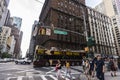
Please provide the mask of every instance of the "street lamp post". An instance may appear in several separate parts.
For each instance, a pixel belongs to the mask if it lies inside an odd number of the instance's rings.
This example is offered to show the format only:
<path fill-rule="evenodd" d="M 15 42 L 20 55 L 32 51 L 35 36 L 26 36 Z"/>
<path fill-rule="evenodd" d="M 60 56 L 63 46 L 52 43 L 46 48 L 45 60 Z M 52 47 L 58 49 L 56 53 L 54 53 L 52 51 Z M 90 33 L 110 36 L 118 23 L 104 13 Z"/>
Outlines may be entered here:
<path fill-rule="evenodd" d="M 86 17 L 85 17 L 85 11 L 84 11 L 83 7 L 80 7 L 83 15 L 82 16 L 83 16 L 83 20 L 84 20 L 84 28 L 85 30 L 84 32 L 86 37 L 86 41 L 87 41 L 87 47 L 86 48 L 88 48 L 88 54 L 90 54 L 91 56 L 95 56 L 93 54 L 92 48 L 95 45 L 95 41 L 94 38 L 92 36 L 88 37 L 88 30 L 87 30 L 87 25 L 86 25 Z M 90 53 L 91 53 L 91 54 Z M 88 57 L 89 57 L 89 56 Z"/>

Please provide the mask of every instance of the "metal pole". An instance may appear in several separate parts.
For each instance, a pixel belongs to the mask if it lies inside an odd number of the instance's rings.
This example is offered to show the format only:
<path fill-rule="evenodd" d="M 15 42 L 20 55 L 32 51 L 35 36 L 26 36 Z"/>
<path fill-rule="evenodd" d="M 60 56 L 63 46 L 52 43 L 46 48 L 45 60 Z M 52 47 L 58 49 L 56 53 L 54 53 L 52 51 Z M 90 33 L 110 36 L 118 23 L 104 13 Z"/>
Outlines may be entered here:
<path fill-rule="evenodd" d="M 86 20 L 85 13 L 83 7 L 81 7 L 83 16 L 84 23 L 85 31 L 84 32 L 86 37 L 86 41 L 88 41 L 88 36 L 86 24 Z"/>

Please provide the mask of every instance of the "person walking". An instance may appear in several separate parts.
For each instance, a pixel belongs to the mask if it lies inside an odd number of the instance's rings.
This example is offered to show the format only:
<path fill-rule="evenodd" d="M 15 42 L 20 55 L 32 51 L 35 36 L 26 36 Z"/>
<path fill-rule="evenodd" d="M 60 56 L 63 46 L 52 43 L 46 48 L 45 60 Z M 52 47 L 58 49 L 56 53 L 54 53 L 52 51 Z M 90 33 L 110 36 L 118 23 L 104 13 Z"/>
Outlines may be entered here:
<path fill-rule="evenodd" d="M 116 59 L 114 59 L 114 65 L 115 69 L 114 72 L 114 76 L 117 76 L 117 73 L 116 73 L 118 69 L 118 63 Z"/>
<path fill-rule="evenodd" d="M 99 80 L 105 80 L 104 76 L 105 68 L 105 64 L 103 59 L 102 61 L 101 55 L 98 55 L 97 58 L 97 60 L 95 64 L 96 71 L 96 75 Z"/>
<path fill-rule="evenodd" d="M 69 76 L 71 80 L 72 78 L 70 66 L 70 64 L 67 60 L 65 65 L 66 69 L 66 73 L 65 77 L 66 79 L 68 73 Z"/>
<path fill-rule="evenodd" d="M 85 70 L 85 60 L 83 58 L 82 62 L 82 66 L 84 72 Z"/>
<path fill-rule="evenodd" d="M 90 80 L 90 74 L 89 76 L 90 72 L 89 74 L 90 67 L 90 63 L 89 60 L 86 60 L 85 63 L 85 74 L 88 80 Z"/>
<path fill-rule="evenodd" d="M 58 80 L 61 80 L 62 76 L 61 75 L 61 70 L 62 68 L 60 60 L 58 60 L 56 65 L 57 77 Z"/>
<path fill-rule="evenodd" d="M 112 77 L 116 76 L 116 72 L 118 68 L 117 64 L 117 60 L 116 60 L 112 58 L 111 59 L 109 63 L 110 65 L 111 75 Z"/>
<path fill-rule="evenodd" d="M 97 57 L 94 57 L 94 58 L 90 64 L 90 74 L 93 79 L 95 75 L 95 64 L 97 60 Z"/>

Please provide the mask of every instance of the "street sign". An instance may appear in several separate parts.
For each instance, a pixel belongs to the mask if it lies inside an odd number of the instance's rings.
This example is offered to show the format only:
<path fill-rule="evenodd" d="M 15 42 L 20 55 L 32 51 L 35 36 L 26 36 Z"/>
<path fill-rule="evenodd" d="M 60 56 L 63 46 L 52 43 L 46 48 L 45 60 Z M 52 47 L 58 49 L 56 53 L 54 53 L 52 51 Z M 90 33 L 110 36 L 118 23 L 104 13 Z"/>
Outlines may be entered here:
<path fill-rule="evenodd" d="M 58 30 L 54 30 L 54 34 L 61 34 L 66 35 L 69 34 L 65 31 Z"/>
<path fill-rule="evenodd" d="M 87 45 L 90 47 L 94 46 L 95 45 L 95 41 L 94 37 L 90 36 L 92 37 L 88 37 Z"/>

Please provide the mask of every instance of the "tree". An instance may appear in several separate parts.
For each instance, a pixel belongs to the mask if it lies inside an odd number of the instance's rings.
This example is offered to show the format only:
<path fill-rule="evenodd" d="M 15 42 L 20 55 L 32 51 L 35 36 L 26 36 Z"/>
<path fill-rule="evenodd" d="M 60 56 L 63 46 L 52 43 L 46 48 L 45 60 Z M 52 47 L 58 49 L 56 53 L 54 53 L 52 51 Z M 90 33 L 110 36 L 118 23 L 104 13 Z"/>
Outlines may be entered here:
<path fill-rule="evenodd" d="M 2 53 L 3 45 L 1 43 L 0 48 L 0 59 L 2 55 Z"/>
<path fill-rule="evenodd" d="M 13 56 L 10 54 L 8 54 L 8 52 L 3 52 L 1 58 L 11 58 Z"/>

